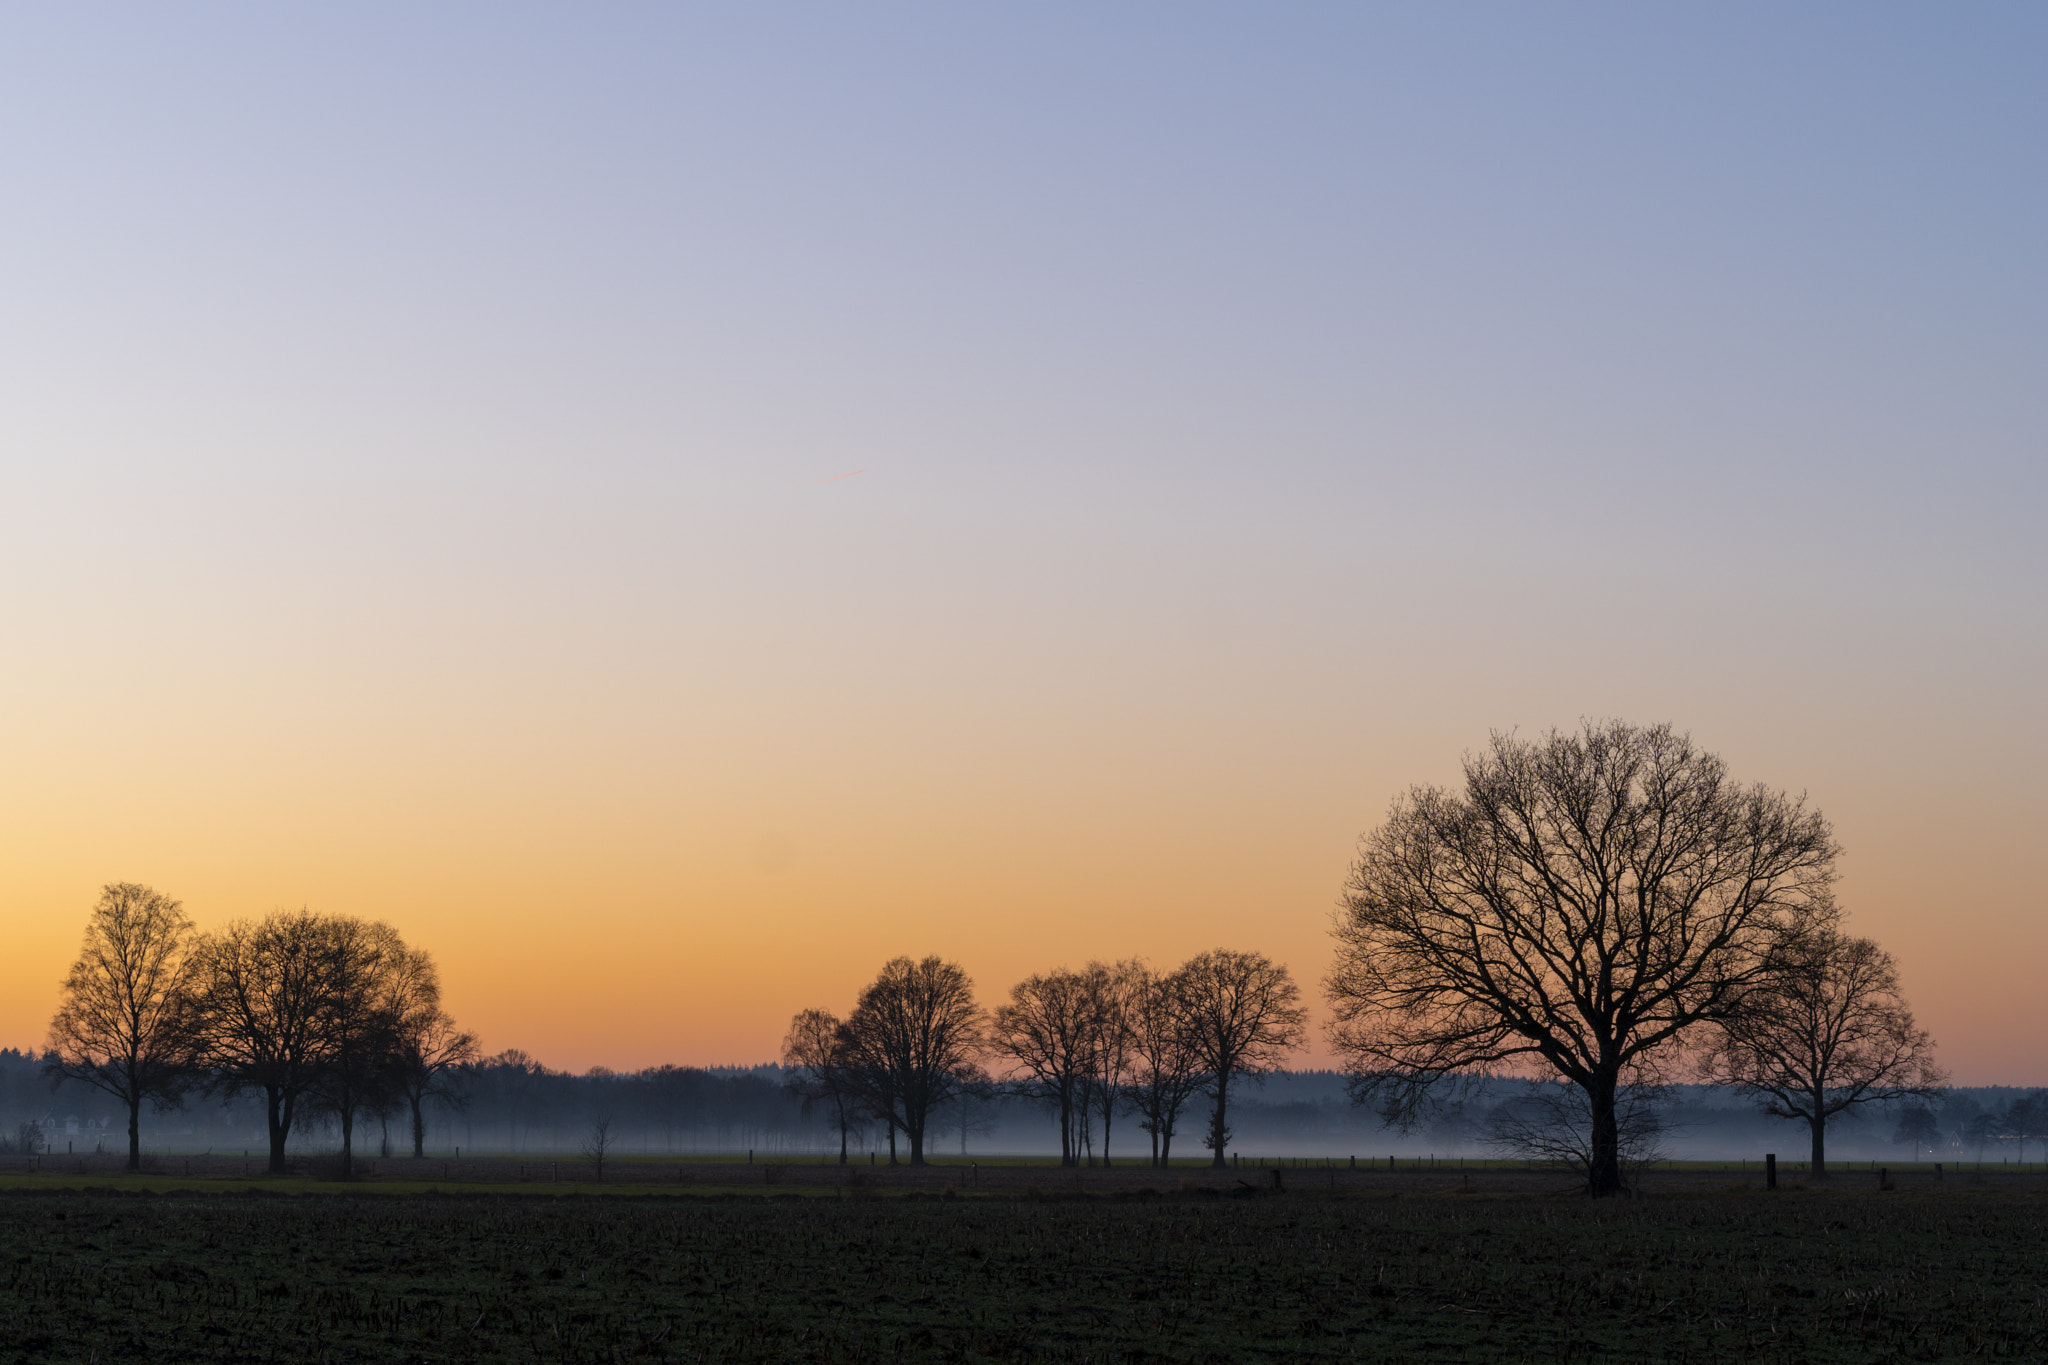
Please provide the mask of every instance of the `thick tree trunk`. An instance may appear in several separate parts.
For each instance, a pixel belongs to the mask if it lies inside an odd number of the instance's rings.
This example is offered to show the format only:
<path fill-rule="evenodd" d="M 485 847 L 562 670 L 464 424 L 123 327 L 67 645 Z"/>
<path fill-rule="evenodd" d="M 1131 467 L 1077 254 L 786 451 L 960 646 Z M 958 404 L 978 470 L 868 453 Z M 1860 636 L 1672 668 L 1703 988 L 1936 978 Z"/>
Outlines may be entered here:
<path fill-rule="evenodd" d="M 1156 1167 L 1161 1166 L 1160 1151 L 1160 1143 L 1158 1126 L 1156 1122 L 1150 1132 L 1151 1144 L 1151 1166 Z"/>
<path fill-rule="evenodd" d="M 269 1161 L 269 1173 L 283 1176 L 286 1172 L 285 1146 L 290 1124 L 289 1105 L 287 1101 L 283 1101 L 275 1088 L 266 1087 L 266 1112 L 270 1150 Z"/>
<path fill-rule="evenodd" d="M 924 1128 L 922 1124 L 907 1127 L 907 1136 L 910 1146 L 910 1166 L 921 1167 L 925 1165 L 923 1152 L 924 1144 Z"/>
<path fill-rule="evenodd" d="M 1214 1107 L 1211 1122 L 1211 1143 L 1213 1151 L 1212 1168 L 1221 1169 L 1226 1166 L 1227 1127 L 1226 1122 L 1227 1090 L 1227 1078 L 1218 1076 Z"/>
<path fill-rule="evenodd" d="M 839 1155 L 839 1163 L 843 1166 L 848 1164 L 848 1126 L 842 1105 L 839 1117 L 840 1146 Z"/>
<path fill-rule="evenodd" d="M 341 1163 L 344 1180 L 352 1177 L 352 1143 L 353 1117 L 352 1106 L 344 1104 L 341 1108 L 341 1132 L 342 1136 Z"/>
<path fill-rule="evenodd" d="M 130 1096 L 128 1107 L 128 1127 L 129 1149 L 127 1169 L 132 1172 L 139 1172 L 140 1162 L 139 1129 L 139 1113 L 141 1105 L 141 1096 Z"/>
<path fill-rule="evenodd" d="M 1817 1182 L 1826 1180 L 1825 1151 L 1825 1118 L 1816 1107 L 1809 1120 L 1811 1143 L 1811 1165 L 1810 1180 Z"/>
<path fill-rule="evenodd" d="M 423 1106 L 419 1096 L 410 1096 L 409 1101 L 411 1110 L 413 1155 L 416 1160 L 424 1157 L 424 1131 Z"/>
<path fill-rule="evenodd" d="M 896 1126 L 891 1122 L 888 1126 L 888 1134 L 890 1157 L 891 1166 L 898 1164 L 896 1133 Z"/>
<path fill-rule="evenodd" d="M 1070 1094 L 1062 1091 L 1060 1098 L 1061 1163 L 1063 1167 L 1076 1165 L 1076 1160 L 1073 1127 L 1073 1108 Z"/>
<path fill-rule="evenodd" d="M 1588 1091 L 1591 1112 L 1590 1155 L 1588 1175 L 1588 1193 L 1596 1198 L 1622 1193 L 1623 1187 L 1620 1165 L 1618 1122 L 1616 1107 L 1616 1078 L 1596 1076 Z"/>
<path fill-rule="evenodd" d="M 1103 1111 L 1103 1146 L 1102 1150 L 1103 1166 L 1106 1170 L 1111 1166 L 1110 1147 L 1111 1123 L 1111 1105 L 1105 1104 Z"/>

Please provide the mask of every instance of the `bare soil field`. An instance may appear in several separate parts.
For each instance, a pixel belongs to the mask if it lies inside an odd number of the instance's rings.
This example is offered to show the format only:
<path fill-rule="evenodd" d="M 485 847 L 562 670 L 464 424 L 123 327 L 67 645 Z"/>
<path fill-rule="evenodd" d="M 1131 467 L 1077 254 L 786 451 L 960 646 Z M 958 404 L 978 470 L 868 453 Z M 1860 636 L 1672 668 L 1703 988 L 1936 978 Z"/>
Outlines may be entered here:
<path fill-rule="evenodd" d="M 518 1179 L 519 1162 L 426 1192 L 436 1172 L 383 1170 L 356 1184 L 173 1175 L 19 1174 L 0 1177 L 0 1361 L 1119 1361 L 1848 1361 L 2048 1358 L 2048 1195 L 2041 1176 L 1908 1178 L 1893 1192 L 1850 1172 L 1828 1189 L 1759 1190 L 1726 1171 L 1674 1172 L 1633 1199 L 1585 1201 L 1557 1171 L 1283 1168 L 1278 1191 L 1267 1170 L 1064 1172 L 1042 1166 L 962 1168 L 843 1170 L 702 1162 L 634 1181 L 609 1162 L 605 1182 Z"/>

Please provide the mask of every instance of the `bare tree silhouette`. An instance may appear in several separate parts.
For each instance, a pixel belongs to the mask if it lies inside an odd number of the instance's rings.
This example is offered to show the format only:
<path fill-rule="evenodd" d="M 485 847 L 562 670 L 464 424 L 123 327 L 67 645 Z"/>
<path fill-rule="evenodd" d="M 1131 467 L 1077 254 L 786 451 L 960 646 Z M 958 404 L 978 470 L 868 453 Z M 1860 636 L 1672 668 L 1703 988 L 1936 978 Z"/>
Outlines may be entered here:
<path fill-rule="evenodd" d="M 607 1116 L 596 1121 L 580 1146 L 581 1154 L 593 1164 L 596 1181 L 602 1182 L 607 1159 L 615 1144 L 612 1134 L 612 1119 Z"/>
<path fill-rule="evenodd" d="M 1611 721 L 1529 742 L 1496 733 L 1487 752 L 1466 759 L 1463 793 L 1419 787 L 1397 801 L 1386 823 L 1364 840 L 1336 926 L 1339 951 L 1327 988 L 1336 1013 L 1331 1039 L 1349 1059 L 1357 1098 L 1375 1100 L 1389 1122 L 1412 1123 L 1444 1078 L 1506 1067 L 1560 1075 L 1587 1092 L 1590 1132 L 1589 1192 L 1600 1196 L 1622 1189 L 1615 1095 L 1624 1073 L 1649 1076 L 1694 1026 L 1732 1020 L 1782 966 L 1785 945 L 1831 922 L 1834 843 L 1827 822 L 1798 799 L 1729 781 L 1724 764 L 1666 726 L 1641 728 Z"/>
<path fill-rule="evenodd" d="M 1113 1116 L 1126 1105 L 1135 1061 L 1136 1026 L 1135 1014 L 1147 975 L 1143 962 L 1127 960 L 1111 964 L 1091 961 L 1083 973 L 1086 994 L 1091 1006 L 1095 1038 L 1084 1094 L 1093 1105 L 1101 1124 L 1103 1166 L 1111 1166 L 1110 1139 Z"/>
<path fill-rule="evenodd" d="M 140 1167 L 139 1114 L 145 1100 L 169 1107 L 191 1082 L 181 1018 L 187 945 L 193 928 L 178 902 L 137 883 L 107 884 L 89 919 L 81 952 L 64 982 L 62 1002 L 50 1025 L 47 1068 L 54 1077 L 88 1084 L 122 1101 L 128 1116 L 128 1170 Z"/>
<path fill-rule="evenodd" d="M 782 1064 L 787 1075 L 786 1086 L 809 1106 L 821 1104 L 830 1106 L 840 1139 L 839 1164 L 848 1164 L 848 1135 L 858 1119 L 860 1102 L 841 1040 L 842 1021 L 828 1011 L 808 1008 L 794 1016 L 782 1047 Z"/>
<path fill-rule="evenodd" d="M 456 1083 L 464 1068 L 480 1055 L 476 1035 L 460 1030 L 442 1007 L 437 970 L 426 950 L 407 948 L 394 963 L 391 991 L 396 1019 L 395 1090 L 409 1111 L 414 1158 L 424 1157 L 425 1109 L 430 1100 L 459 1110 L 466 1102 Z"/>
<path fill-rule="evenodd" d="M 1786 952 L 1782 971 L 1747 998 L 1743 1010 L 1722 1022 L 1704 1068 L 1709 1078 L 1757 1097 L 1765 1114 L 1807 1122 L 1811 1140 L 1811 1179 L 1826 1180 L 1825 1137 L 1828 1120 L 1860 1104 L 1936 1096 L 1947 1080 L 1935 1062 L 1932 1036 L 1917 1026 L 1901 994 L 1895 961 L 1874 942 L 1824 927 Z"/>
<path fill-rule="evenodd" d="M 2048 1131 L 2048 1091 L 2036 1089 L 2014 1099 L 2007 1108 L 2004 1117 L 2005 1129 L 2017 1144 L 2016 1160 L 2024 1164 L 2028 1141 L 2041 1139 Z"/>
<path fill-rule="evenodd" d="M 1132 1075 L 1128 1092 L 1142 1129 L 1151 1137 L 1153 1166 L 1167 1166 L 1180 1114 L 1203 1082 L 1202 1064 L 1195 1050 L 1187 1021 L 1185 980 L 1180 972 L 1159 975 L 1147 972 L 1138 984 L 1133 1001 Z"/>
<path fill-rule="evenodd" d="M 324 961 L 321 1031 L 324 1044 L 308 1095 L 324 1110 L 337 1118 L 341 1134 L 340 1168 L 344 1178 L 353 1178 L 353 1140 L 356 1118 L 363 1112 L 395 1107 L 401 1058 L 403 968 L 409 952 L 396 932 L 387 925 L 343 916 L 321 916 L 319 952 Z"/>
<path fill-rule="evenodd" d="M 906 1135 L 912 1165 L 924 1165 L 925 1132 L 932 1114 L 963 1086 L 979 1078 L 975 1063 L 984 1050 L 985 1014 L 974 1000 L 971 982 L 959 965 L 931 956 L 917 962 L 903 956 L 890 961 L 862 994 L 852 1014 L 840 1028 L 839 1037 L 850 1080 L 866 1107 Z"/>
<path fill-rule="evenodd" d="M 327 1062 L 330 1038 L 327 930 L 321 918 L 304 910 L 274 913 L 259 923 L 235 922 L 218 932 L 200 936 L 193 947 L 183 1023 L 196 1065 L 208 1073 L 210 1085 L 230 1095 L 257 1089 L 265 1096 L 270 1172 L 281 1175 L 286 1169 L 285 1146 L 299 1109 Z"/>
<path fill-rule="evenodd" d="M 1098 1043 L 1097 1002 L 1084 975 L 1065 969 L 1030 976 L 1012 987 L 1009 1002 L 996 1008 L 990 1033 L 991 1050 L 1016 1064 L 1022 1073 L 1016 1089 L 1054 1108 L 1059 1118 L 1062 1165 L 1078 1165 L 1077 1117 Z"/>
<path fill-rule="evenodd" d="M 1193 958 L 1180 969 L 1182 1016 L 1190 1047 L 1205 1076 L 1213 1107 L 1205 1143 L 1213 1151 L 1212 1166 L 1223 1167 L 1231 1131 L 1226 1123 L 1230 1086 L 1238 1076 L 1257 1076 L 1274 1069 L 1303 1040 L 1306 1011 L 1297 1004 L 1301 995 L 1287 968 L 1258 953 L 1218 949 Z"/>

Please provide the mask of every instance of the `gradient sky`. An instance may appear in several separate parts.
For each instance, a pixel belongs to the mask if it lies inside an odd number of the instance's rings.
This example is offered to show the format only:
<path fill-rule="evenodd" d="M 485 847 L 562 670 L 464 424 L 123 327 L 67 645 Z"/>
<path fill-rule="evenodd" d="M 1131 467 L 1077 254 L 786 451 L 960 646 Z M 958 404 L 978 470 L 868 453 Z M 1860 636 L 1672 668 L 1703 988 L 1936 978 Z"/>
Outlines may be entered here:
<path fill-rule="evenodd" d="M 1328 921 L 1355 842 L 1409 783 L 1448 780 L 1489 731 L 1611 716 L 1678 723 L 1747 778 L 1806 792 L 1838 825 L 1851 923 L 1898 953 L 1910 995 L 1960 1081 L 2048 1084 L 2037 983 L 2048 942 L 2048 618 L 2048 269 L 2048 8 L 2011 5 L 525 6 L 16 6 L 0 16 L 0 1043 L 39 1043 L 98 885 L 137 879 L 182 898 L 202 925 L 294 906 L 387 918 L 441 962 L 451 1008 L 494 1049 L 519 1045 L 558 1067 L 767 1060 L 796 1008 L 840 1007 L 890 954 L 956 956 L 991 1000 L 1027 971 L 1137 953 L 1164 965 L 1217 945 L 1264 949 L 1315 990 L 1329 962 Z"/>

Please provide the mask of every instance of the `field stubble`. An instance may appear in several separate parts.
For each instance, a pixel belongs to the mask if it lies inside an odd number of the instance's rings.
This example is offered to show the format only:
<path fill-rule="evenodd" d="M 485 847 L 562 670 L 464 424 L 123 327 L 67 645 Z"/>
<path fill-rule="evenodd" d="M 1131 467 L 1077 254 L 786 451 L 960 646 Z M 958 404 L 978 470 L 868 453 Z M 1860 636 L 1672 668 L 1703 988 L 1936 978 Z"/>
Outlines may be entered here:
<path fill-rule="evenodd" d="M 1287 1194 L 1247 1183 L 1079 1194 L 1050 1183 L 996 1198 L 856 1186 L 795 1196 L 537 1198 L 498 1194 L 143 1194 L 17 1187 L 0 1196 L 0 1359 L 26 1361 L 583 1361 L 1182 1360 L 1757 1361 L 2037 1359 L 2047 1356 L 2048 1194 L 2021 1185 L 1812 1191 L 1695 1188 L 1598 1203 L 1553 1193 L 1317 1189 L 1301 1178 Z"/>

